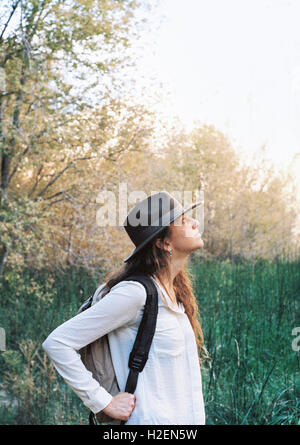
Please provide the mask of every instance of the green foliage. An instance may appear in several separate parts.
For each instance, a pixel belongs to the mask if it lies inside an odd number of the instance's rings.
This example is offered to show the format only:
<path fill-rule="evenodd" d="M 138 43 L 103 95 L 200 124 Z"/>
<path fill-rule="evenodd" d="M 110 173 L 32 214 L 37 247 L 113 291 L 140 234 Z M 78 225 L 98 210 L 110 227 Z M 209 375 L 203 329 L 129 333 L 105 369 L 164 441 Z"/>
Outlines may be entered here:
<path fill-rule="evenodd" d="M 46 254 L 45 247 L 45 243 L 47 236 L 47 230 L 43 230 L 43 240 L 40 235 L 41 227 L 41 220 L 39 217 L 40 202 L 32 200 L 25 196 L 19 195 L 15 195 L 13 200 L 7 200 L 3 201 L 0 210 L 1 237 L 1 241 L 10 252 L 10 262 L 14 265 L 15 269 L 22 269 L 27 262 L 34 262 L 37 267 L 45 261 Z M 45 213 L 44 217 L 48 216 Z"/>
<path fill-rule="evenodd" d="M 112 103 L 117 94 L 119 82 L 114 82 L 112 71 L 121 69 L 128 61 L 128 53 L 123 50 L 130 45 L 138 20 L 134 12 L 145 2 L 136 1 L 92 0 L 25 0 L 21 2 L 9 0 L 1 8 L 0 39 L 0 150 L 1 163 L 0 180 L 0 276 L 6 263 L 12 265 L 39 267 L 46 262 L 45 258 L 51 249 L 61 248 L 61 255 L 53 254 L 55 258 L 60 258 L 71 250 L 70 257 L 77 259 L 81 256 L 68 247 L 65 239 L 70 240 L 70 233 L 66 236 L 66 227 L 72 228 L 78 214 L 77 198 L 81 173 L 78 165 L 81 161 L 95 160 L 99 164 L 105 155 L 102 151 L 112 138 L 116 139 L 116 118 L 112 126 L 115 132 L 111 137 L 111 128 L 103 135 L 98 133 L 93 141 L 87 137 L 94 131 L 86 126 L 87 113 L 95 117 L 103 105 Z M 64 221 L 60 215 L 59 224 L 54 217 L 50 218 L 46 210 L 55 205 L 54 216 L 60 211 L 62 201 L 69 203 L 69 208 L 61 211 L 70 221 Z M 121 149 L 117 146 L 115 151 L 120 152 L 130 146 L 130 131 L 127 140 L 120 134 Z M 96 170 L 95 165 L 87 166 L 86 177 Z M 132 118 L 128 123 L 135 134 Z M 97 103 L 97 113 L 95 108 L 91 103 Z M 48 254 L 48 265 L 52 260 Z M 87 206 L 88 198 L 82 205 Z M 119 126 L 123 129 L 124 121 Z M 70 208 L 73 204 L 76 210 Z"/>
<path fill-rule="evenodd" d="M 292 350 L 292 329 L 300 324 L 299 316 L 300 262 L 258 260 L 253 262 L 200 261 L 196 259 L 191 266 L 194 287 L 198 301 L 206 345 L 212 360 L 205 362 L 202 373 L 207 424 L 298 424 L 300 410 L 299 353 Z M 60 272 L 37 271 L 24 269 L 22 273 L 11 270 L 6 271 L 0 283 L 1 302 L 0 325 L 5 328 L 7 335 L 7 352 L 0 354 L 0 383 L 12 402 L 7 408 L 0 405 L 0 424 L 88 424 L 88 410 L 55 370 L 40 345 L 51 331 L 75 314 L 82 303 L 104 279 L 101 270 L 97 278 L 90 275 L 83 269 L 70 269 Z"/>
<path fill-rule="evenodd" d="M 0 423 L 30 424 L 65 423 L 84 423 L 88 412 L 84 406 L 78 403 L 77 397 L 67 386 L 55 371 L 41 346 L 42 342 L 55 327 L 76 314 L 79 306 L 97 284 L 98 280 L 79 270 L 53 274 L 43 270 L 33 271 L 24 269 L 21 273 L 8 268 L 0 283 L 1 303 L 2 309 L 0 315 L 0 325 L 6 330 L 7 344 L 7 350 L 0 355 L 0 376 L 1 390 L 5 391 L 8 407 L 2 405 L 0 400 Z"/>
<path fill-rule="evenodd" d="M 207 348 L 212 358 L 203 371 L 204 391 L 209 424 L 297 424 L 300 412 L 299 400 L 299 353 L 292 350 L 292 328 L 300 325 L 299 314 L 299 294 L 300 284 L 299 261 L 290 263 L 277 260 L 273 262 L 260 260 L 252 262 L 232 263 L 228 261 L 202 263 L 194 266 L 195 283 Z"/>

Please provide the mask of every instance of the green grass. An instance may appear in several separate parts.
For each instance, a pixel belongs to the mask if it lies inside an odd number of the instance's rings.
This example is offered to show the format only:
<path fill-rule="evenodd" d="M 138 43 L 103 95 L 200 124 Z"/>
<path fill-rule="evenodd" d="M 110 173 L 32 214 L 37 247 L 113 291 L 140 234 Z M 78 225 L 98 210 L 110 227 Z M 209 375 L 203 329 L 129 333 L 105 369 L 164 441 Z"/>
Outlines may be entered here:
<path fill-rule="evenodd" d="M 300 261 L 287 261 L 279 260 L 272 262 L 258 260 L 254 262 L 232 263 L 228 261 L 197 262 L 193 264 L 194 288 L 198 299 L 206 345 L 211 357 L 210 363 L 206 363 L 202 373 L 207 424 L 299 424 L 300 405 L 299 352 L 292 350 L 292 329 L 300 324 L 299 314 L 300 296 Z M 7 271 L 0 284 L 1 301 L 0 326 L 6 329 L 7 351 L 0 354 L 0 384 L 18 404 L 0 407 L 0 424 L 88 424 L 88 410 L 53 368 L 40 344 L 55 327 L 76 314 L 79 306 L 95 289 L 97 282 L 83 270 L 70 270 L 62 274 L 51 274 L 47 271 L 37 272 L 26 270 L 21 272 Z"/>
<path fill-rule="evenodd" d="M 207 347 L 212 360 L 203 372 L 203 387 L 208 424 L 298 424 L 300 411 L 299 353 L 292 350 L 292 329 L 296 326 L 300 326 L 299 314 L 300 298 L 300 262 L 293 263 L 277 261 L 270 263 L 263 261 L 252 263 L 231 264 L 227 262 L 199 264 L 194 267 L 195 284 Z"/>

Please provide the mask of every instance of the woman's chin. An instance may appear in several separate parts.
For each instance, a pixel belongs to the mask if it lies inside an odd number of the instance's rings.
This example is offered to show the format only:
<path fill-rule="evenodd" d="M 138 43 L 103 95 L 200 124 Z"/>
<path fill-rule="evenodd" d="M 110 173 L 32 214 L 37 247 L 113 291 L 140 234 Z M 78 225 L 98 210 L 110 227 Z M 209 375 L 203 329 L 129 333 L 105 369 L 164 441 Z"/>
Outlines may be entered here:
<path fill-rule="evenodd" d="M 203 238 L 199 238 L 199 241 L 198 239 L 195 247 L 193 250 L 195 250 L 203 248 L 204 244 L 203 240 L 201 239 Z"/>
<path fill-rule="evenodd" d="M 201 238 L 199 243 L 199 247 L 197 248 L 202 248 L 204 245 L 203 239 Z"/>

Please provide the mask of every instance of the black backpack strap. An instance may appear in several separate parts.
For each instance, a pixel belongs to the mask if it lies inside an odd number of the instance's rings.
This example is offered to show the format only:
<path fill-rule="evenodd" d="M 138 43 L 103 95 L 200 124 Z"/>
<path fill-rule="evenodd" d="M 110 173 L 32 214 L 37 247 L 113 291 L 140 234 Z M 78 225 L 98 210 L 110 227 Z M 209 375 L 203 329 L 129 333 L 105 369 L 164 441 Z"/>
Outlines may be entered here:
<path fill-rule="evenodd" d="M 139 374 L 143 369 L 147 361 L 150 348 L 155 331 L 158 311 L 158 292 L 156 287 L 150 276 L 142 274 L 136 274 L 130 276 L 125 279 L 127 281 L 137 281 L 144 285 L 147 293 L 147 297 L 142 318 L 132 350 L 129 357 L 129 361 L 128 365 L 130 369 L 126 384 L 125 391 L 133 394 L 136 388 Z M 121 425 L 125 425 L 125 421 L 121 421 Z"/>
<path fill-rule="evenodd" d="M 91 411 L 90 410 L 89 419 L 89 425 L 97 425 L 97 421 L 94 419 L 96 418 L 95 414 Z"/>
<path fill-rule="evenodd" d="M 125 392 L 133 394 L 136 388 L 139 374 L 143 369 L 147 361 L 149 352 L 156 327 L 156 323 L 158 311 L 158 291 L 153 281 L 149 275 L 141 274 L 133 274 L 123 280 L 126 281 L 138 281 L 145 287 L 147 295 L 143 314 L 132 350 L 130 354 L 128 366 L 130 370 L 126 383 Z M 89 419 L 89 425 L 97 425 L 96 415 L 90 412 Z M 84 310 L 91 306 L 93 295 L 85 305 Z M 121 421 L 120 425 L 124 425 L 127 421 Z"/>

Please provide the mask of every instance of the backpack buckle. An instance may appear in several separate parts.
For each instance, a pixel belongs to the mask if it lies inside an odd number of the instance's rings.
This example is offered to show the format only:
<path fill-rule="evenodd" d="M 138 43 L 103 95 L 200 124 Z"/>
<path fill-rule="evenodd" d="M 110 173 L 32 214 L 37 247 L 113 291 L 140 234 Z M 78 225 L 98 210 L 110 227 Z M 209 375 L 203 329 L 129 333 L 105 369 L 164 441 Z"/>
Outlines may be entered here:
<path fill-rule="evenodd" d="M 130 361 L 130 367 L 131 369 L 135 369 L 139 370 L 143 361 L 144 361 L 144 357 L 136 356 L 134 357 L 132 357 Z"/>

